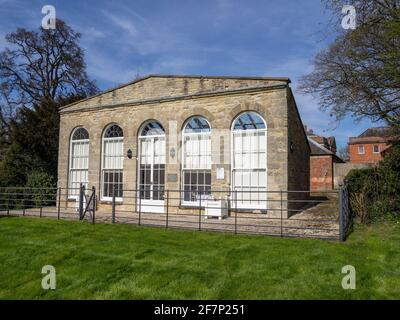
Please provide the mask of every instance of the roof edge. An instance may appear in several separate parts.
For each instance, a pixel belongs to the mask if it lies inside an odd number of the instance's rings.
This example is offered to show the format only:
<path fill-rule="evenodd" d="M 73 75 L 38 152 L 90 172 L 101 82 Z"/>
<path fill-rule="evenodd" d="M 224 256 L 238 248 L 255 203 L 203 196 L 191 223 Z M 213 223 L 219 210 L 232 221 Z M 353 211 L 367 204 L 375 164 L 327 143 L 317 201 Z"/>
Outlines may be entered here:
<path fill-rule="evenodd" d="M 149 75 L 138 78 L 124 84 L 102 91 L 99 93 L 82 99 L 66 105 L 59 108 L 59 111 L 77 104 L 99 96 L 125 87 L 142 81 L 151 78 L 190 78 L 197 79 L 195 78 L 202 79 L 236 79 L 259 80 L 268 80 L 283 81 L 287 83 L 285 84 L 290 84 L 291 82 L 290 78 L 286 77 L 273 77 L 251 76 L 218 76 L 196 75 L 179 75 L 157 74 L 149 74 Z"/>
<path fill-rule="evenodd" d="M 152 103 L 159 103 L 178 100 L 202 98 L 214 96 L 227 95 L 246 93 L 261 92 L 269 90 L 285 89 L 289 86 L 286 84 L 280 84 L 278 85 L 274 85 L 258 87 L 254 87 L 246 88 L 231 90 L 218 91 L 188 95 L 169 97 L 163 97 L 154 99 L 144 100 L 133 100 L 114 104 L 102 105 L 101 108 L 108 108 L 125 106 L 140 105 Z M 96 109 L 99 107 L 91 107 L 89 108 L 85 108 L 81 110 L 70 110 L 72 111 L 64 110 L 59 110 L 60 114 L 74 113 L 78 112 L 91 111 Z"/>
<path fill-rule="evenodd" d="M 306 141 L 308 140 L 307 132 L 306 132 L 303 121 L 300 114 L 296 99 L 295 98 L 294 94 L 290 86 L 287 86 L 287 90 L 290 94 L 290 96 L 293 100 L 297 116 L 300 121 L 302 129 L 303 134 Z M 309 150 L 309 154 L 313 153 L 310 146 L 308 142 L 307 145 Z M 289 98 L 287 95 L 287 99 Z M 288 99 L 287 102 L 289 102 Z M 288 108 L 288 103 L 287 106 Z"/>
<path fill-rule="evenodd" d="M 321 150 L 322 150 L 327 153 L 324 155 L 330 155 L 328 154 L 334 155 L 334 153 L 330 150 L 321 145 L 312 139 L 313 138 L 307 137 L 310 142 Z"/>

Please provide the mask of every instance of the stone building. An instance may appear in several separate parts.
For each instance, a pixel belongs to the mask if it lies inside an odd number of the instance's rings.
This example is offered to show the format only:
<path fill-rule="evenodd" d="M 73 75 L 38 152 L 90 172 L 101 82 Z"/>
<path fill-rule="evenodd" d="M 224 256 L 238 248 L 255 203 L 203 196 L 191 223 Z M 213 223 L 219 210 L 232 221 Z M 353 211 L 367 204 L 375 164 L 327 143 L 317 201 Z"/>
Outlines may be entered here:
<path fill-rule="evenodd" d="M 174 76 L 151 75 L 61 108 L 60 113 L 60 126 L 58 187 L 69 188 L 64 199 L 74 206 L 80 183 L 90 188 L 95 185 L 98 196 L 98 208 L 108 210 L 114 193 L 117 205 L 128 210 L 140 210 L 150 212 L 165 212 L 166 202 L 178 211 L 198 207 L 205 196 L 219 197 L 230 195 L 231 201 L 235 201 L 236 208 L 262 213 L 276 207 L 280 196 L 278 190 L 308 190 L 310 178 L 309 159 L 310 149 L 288 78 L 246 77 Z"/>

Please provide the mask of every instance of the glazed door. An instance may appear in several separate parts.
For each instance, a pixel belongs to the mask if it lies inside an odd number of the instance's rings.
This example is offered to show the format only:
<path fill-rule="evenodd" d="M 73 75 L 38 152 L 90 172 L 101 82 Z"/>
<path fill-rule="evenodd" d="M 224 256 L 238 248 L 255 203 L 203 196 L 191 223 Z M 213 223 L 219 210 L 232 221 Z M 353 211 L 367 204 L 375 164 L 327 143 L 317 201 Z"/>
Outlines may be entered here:
<path fill-rule="evenodd" d="M 165 137 L 163 136 L 140 138 L 139 177 L 139 188 L 140 206 L 141 212 L 145 212 L 164 213 L 164 201 L 165 179 Z"/>

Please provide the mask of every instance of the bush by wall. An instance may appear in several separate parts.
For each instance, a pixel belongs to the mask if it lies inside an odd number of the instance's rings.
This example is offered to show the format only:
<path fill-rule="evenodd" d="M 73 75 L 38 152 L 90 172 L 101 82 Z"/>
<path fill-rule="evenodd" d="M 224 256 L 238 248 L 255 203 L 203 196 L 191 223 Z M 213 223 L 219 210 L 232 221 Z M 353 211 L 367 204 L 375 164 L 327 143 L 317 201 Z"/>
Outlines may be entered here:
<path fill-rule="evenodd" d="M 350 201 L 351 207 L 356 217 L 362 223 L 368 223 L 379 220 L 400 219 L 400 144 L 396 144 L 391 149 L 384 159 L 377 167 L 365 169 L 359 169 L 351 170 L 346 177 L 350 193 Z"/>
<path fill-rule="evenodd" d="M 56 202 L 56 192 L 57 194 L 56 183 L 54 177 L 46 172 L 39 170 L 33 170 L 27 177 L 27 183 L 21 187 L 0 187 L 0 210 L 4 210 L 37 208 L 49 206 L 54 206 Z"/>
<path fill-rule="evenodd" d="M 55 204 L 56 196 L 56 183 L 54 177 L 48 173 L 43 171 L 39 171 L 35 170 L 28 175 L 26 187 L 29 188 L 25 191 L 30 193 L 28 197 L 27 197 L 30 201 L 30 205 L 35 207 L 50 206 Z"/>

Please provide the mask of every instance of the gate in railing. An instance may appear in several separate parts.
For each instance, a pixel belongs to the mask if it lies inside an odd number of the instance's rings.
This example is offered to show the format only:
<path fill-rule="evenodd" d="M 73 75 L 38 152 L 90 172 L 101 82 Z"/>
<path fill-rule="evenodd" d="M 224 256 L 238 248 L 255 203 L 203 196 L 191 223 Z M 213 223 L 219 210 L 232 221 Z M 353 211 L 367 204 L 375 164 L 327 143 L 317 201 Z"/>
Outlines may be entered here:
<path fill-rule="evenodd" d="M 343 185 L 345 186 L 342 186 L 339 192 L 339 235 L 340 241 L 345 241 L 346 238 L 352 226 L 353 220 L 353 218 L 352 213 L 350 208 L 349 191 L 347 185 Z"/>
<path fill-rule="evenodd" d="M 86 216 L 88 218 L 87 219 L 91 221 L 94 225 L 95 221 L 96 201 L 96 188 L 93 186 L 91 190 L 92 191 L 86 192 L 84 184 L 80 186 L 79 195 L 79 220 L 84 220 Z"/>

